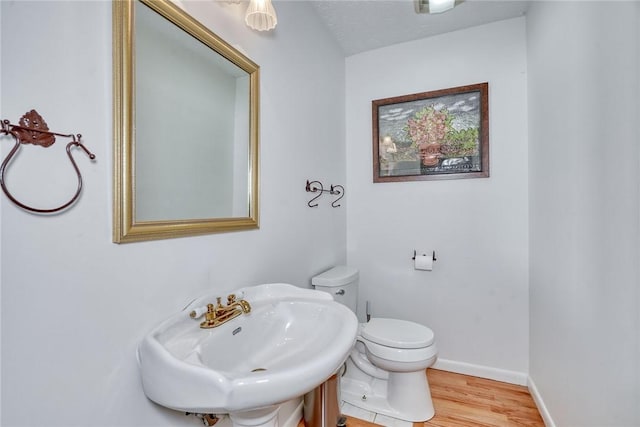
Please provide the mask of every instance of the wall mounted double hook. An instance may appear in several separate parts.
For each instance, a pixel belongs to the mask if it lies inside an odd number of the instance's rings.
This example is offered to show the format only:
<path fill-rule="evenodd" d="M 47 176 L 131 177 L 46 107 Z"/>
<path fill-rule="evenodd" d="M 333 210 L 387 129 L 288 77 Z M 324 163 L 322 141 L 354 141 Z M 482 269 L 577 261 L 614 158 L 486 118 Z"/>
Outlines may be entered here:
<path fill-rule="evenodd" d="M 308 207 L 317 207 L 318 203 L 312 204 L 315 200 L 322 196 L 323 193 L 328 193 L 332 195 L 338 195 L 339 197 L 334 200 L 330 205 L 335 208 L 342 206 L 336 203 L 344 197 L 344 193 L 345 191 L 343 185 L 331 185 L 329 190 L 325 190 L 323 184 L 319 181 L 315 180 L 311 181 L 307 180 L 306 185 L 306 192 L 318 192 L 319 194 L 311 199 L 308 203 Z"/>
<path fill-rule="evenodd" d="M 1 122 L 0 134 L 9 135 L 14 138 L 15 144 L 0 166 L 0 186 L 7 197 L 14 203 L 21 208 L 31 212 L 40 213 L 54 213 L 62 210 L 73 204 L 78 198 L 82 189 L 82 177 L 79 169 L 71 153 L 71 147 L 79 147 L 94 161 L 95 155 L 88 150 L 82 143 L 80 134 L 62 134 L 49 131 L 49 128 L 44 120 L 35 110 L 31 110 L 22 116 L 18 125 L 11 124 L 8 119 Z M 65 203 L 55 208 L 35 208 L 27 205 L 17 200 L 8 190 L 5 180 L 5 174 L 6 168 L 19 150 L 22 144 L 29 144 L 38 145 L 46 148 L 54 144 L 57 136 L 72 139 L 66 146 L 66 152 L 68 157 L 77 176 L 78 181 L 77 190 L 71 199 Z"/>

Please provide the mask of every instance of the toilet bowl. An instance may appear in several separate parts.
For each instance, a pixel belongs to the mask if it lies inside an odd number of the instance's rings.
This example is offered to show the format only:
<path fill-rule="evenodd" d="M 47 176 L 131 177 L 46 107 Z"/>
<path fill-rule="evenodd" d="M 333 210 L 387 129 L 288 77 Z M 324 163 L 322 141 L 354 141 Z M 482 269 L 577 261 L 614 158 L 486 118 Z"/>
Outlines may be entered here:
<path fill-rule="evenodd" d="M 432 365 L 438 357 L 433 331 L 427 327 L 410 321 L 375 317 L 360 325 L 356 343 L 346 363 L 346 369 L 340 381 L 341 399 L 350 404 L 369 411 L 412 422 L 426 421 L 434 416 L 434 410 L 425 370 Z M 348 306 L 355 312 L 357 300 L 358 271 L 352 267 L 340 266 L 327 271 L 311 279 L 315 289 L 331 293 L 335 300 Z"/>

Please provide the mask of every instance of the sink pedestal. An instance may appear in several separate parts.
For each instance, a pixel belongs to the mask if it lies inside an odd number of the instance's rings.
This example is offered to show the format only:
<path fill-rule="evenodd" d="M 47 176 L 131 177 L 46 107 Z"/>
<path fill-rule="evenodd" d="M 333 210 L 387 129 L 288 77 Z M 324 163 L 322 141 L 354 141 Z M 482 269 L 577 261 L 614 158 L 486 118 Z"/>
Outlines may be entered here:
<path fill-rule="evenodd" d="M 274 405 L 266 408 L 241 412 L 231 413 L 228 415 L 233 423 L 233 427 L 278 427 L 278 413 L 280 406 L 278 405 Z"/>

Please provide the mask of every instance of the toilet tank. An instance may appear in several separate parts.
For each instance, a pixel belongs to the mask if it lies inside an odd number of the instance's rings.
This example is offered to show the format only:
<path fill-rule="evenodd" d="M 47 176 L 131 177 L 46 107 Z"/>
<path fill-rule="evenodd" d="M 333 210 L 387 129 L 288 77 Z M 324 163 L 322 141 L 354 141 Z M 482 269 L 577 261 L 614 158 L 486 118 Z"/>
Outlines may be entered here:
<path fill-rule="evenodd" d="M 358 270 L 352 267 L 344 266 L 336 266 L 312 278 L 312 284 L 316 290 L 326 292 L 332 295 L 335 301 L 343 304 L 356 313 L 359 274 Z"/>

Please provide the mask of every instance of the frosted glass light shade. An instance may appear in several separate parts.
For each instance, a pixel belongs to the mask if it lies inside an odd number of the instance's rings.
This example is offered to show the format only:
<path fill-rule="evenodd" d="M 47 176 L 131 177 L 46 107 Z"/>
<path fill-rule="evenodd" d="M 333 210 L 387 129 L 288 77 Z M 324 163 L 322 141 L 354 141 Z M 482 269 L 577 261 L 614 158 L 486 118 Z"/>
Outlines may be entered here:
<path fill-rule="evenodd" d="M 465 0 L 414 0 L 414 4 L 415 12 L 419 14 L 423 13 L 436 14 L 445 12 L 451 9 Z"/>
<path fill-rule="evenodd" d="M 433 14 L 436 13 L 441 13 L 449 10 L 453 8 L 455 4 L 455 0 L 429 0 L 428 4 L 429 6 L 429 13 Z"/>
<path fill-rule="evenodd" d="M 277 24 L 277 18 L 275 10 L 270 0 L 251 0 L 246 12 L 245 19 L 246 25 L 255 30 L 262 31 L 267 31 L 273 29 Z"/>

